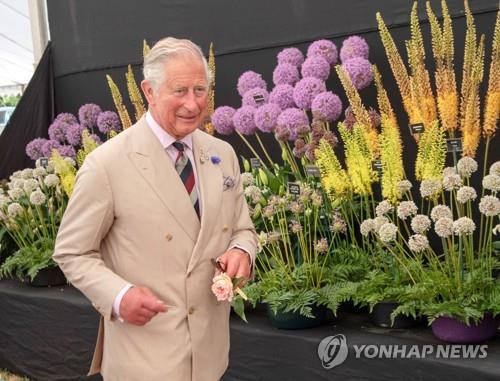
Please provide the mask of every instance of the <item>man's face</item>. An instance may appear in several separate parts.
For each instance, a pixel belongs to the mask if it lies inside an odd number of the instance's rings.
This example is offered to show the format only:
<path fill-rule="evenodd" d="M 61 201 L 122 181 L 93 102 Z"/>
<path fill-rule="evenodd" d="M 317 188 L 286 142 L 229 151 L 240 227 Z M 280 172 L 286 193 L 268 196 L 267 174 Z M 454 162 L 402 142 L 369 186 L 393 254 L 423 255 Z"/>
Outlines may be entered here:
<path fill-rule="evenodd" d="M 155 119 L 164 130 L 177 139 L 180 139 L 197 129 L 200 126 L 206 115 L 208 95 L 208 86 L 205 69 L 201 59 L 187 55 L 177 57 L 168 62 L 164 66 L 164 80 L 155 91 L 148 82 L 144 80 L 141 85 L 149 104 L 149 109 Z"/>

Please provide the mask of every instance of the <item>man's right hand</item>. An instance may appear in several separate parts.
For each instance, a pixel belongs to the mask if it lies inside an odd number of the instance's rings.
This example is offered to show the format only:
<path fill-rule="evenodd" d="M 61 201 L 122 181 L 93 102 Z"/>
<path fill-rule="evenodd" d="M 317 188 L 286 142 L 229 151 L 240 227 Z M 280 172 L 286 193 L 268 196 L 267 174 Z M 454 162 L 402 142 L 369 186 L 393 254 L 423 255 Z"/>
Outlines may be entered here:
<path fill-rule="evenodd" d="M 119 309 L 121 318 L 126 322 L 135 325 L 142 326 L 147 323 L 158 313 L 167 311 L 167 307 L 164 302 L 158 299 L 151 290 L 145 287 L 133 286 L 125 293 L 121 301 Z"/>

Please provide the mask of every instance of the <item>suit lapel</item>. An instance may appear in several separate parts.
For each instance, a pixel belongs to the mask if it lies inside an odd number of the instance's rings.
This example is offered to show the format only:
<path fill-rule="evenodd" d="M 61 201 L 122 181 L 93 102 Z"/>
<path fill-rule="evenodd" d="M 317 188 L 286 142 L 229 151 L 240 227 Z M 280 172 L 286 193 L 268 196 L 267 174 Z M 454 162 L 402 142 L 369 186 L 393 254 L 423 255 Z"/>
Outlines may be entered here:
<path fill-rule="evenodd" d="M 129 157 L 140 174 L 148 183 L 158 197 L 183 229 L 192 240 L 193 242 L 197 242 L 200 229 L 200 222 L 187 194 L 184 186 L 171 160 L 147 124 L 144 117 L 137 124 L 137 132 L 133 137 L 133 149 L 129 153 Z"/>
<path fill-rule="evenodd" d="M 188 269 L 189 272 L 196 264 L 205 246 L 205 241 L 212 236 L 212 232 L 218 213 L 218 211 L 221 206 L 223 187 L 223 180 L 222 171 L 219 164 L 213 163 L 211 159 L 212 156 L 217 156 L 217 152 L 213 151 L 208 139 L 206 139 L 203 132 L 196 130 L 193 135 L 193 150 L 198 180 L 199 194 L 202 202 L 201 217 L 201 228 L 197 243 L 194 249 Z"/>

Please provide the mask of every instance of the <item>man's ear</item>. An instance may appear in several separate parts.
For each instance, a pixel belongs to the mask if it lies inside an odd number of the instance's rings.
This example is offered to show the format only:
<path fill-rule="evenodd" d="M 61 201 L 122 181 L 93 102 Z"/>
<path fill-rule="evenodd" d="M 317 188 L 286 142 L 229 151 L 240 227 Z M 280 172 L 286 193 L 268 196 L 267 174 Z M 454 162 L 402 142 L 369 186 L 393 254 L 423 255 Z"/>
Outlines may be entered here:
<path fill-rule="evenodd" d="M 142 80 L 141 83 L 141 88 L 148 103 L 148 104 L 152 104 L 154 103 L 154 99 L 153 94 L 154 94 L 154 90 L 149 81 L 145 80 Z"/>

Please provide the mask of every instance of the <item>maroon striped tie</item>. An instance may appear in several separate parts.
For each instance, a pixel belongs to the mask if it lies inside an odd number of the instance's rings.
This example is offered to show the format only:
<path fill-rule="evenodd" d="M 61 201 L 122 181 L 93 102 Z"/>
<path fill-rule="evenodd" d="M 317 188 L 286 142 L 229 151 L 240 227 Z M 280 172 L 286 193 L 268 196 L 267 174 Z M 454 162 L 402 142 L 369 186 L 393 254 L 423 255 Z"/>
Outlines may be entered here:
<path fill-rule="evenodd" d="M 189 159 L 185 153 L 185 147 L 183 143 L 179 141 L 177 141 L 172 144 L 178 151 L 177 157 L 175 163 L 175 167 L 181 179 L 185 186 L 187 192 L 190 197 L 192 203 L 198 217 L 200 217 L 199 202 L 196 188 L 195 183 L 195 178 L 193 168 L 191 163 Z"/>

